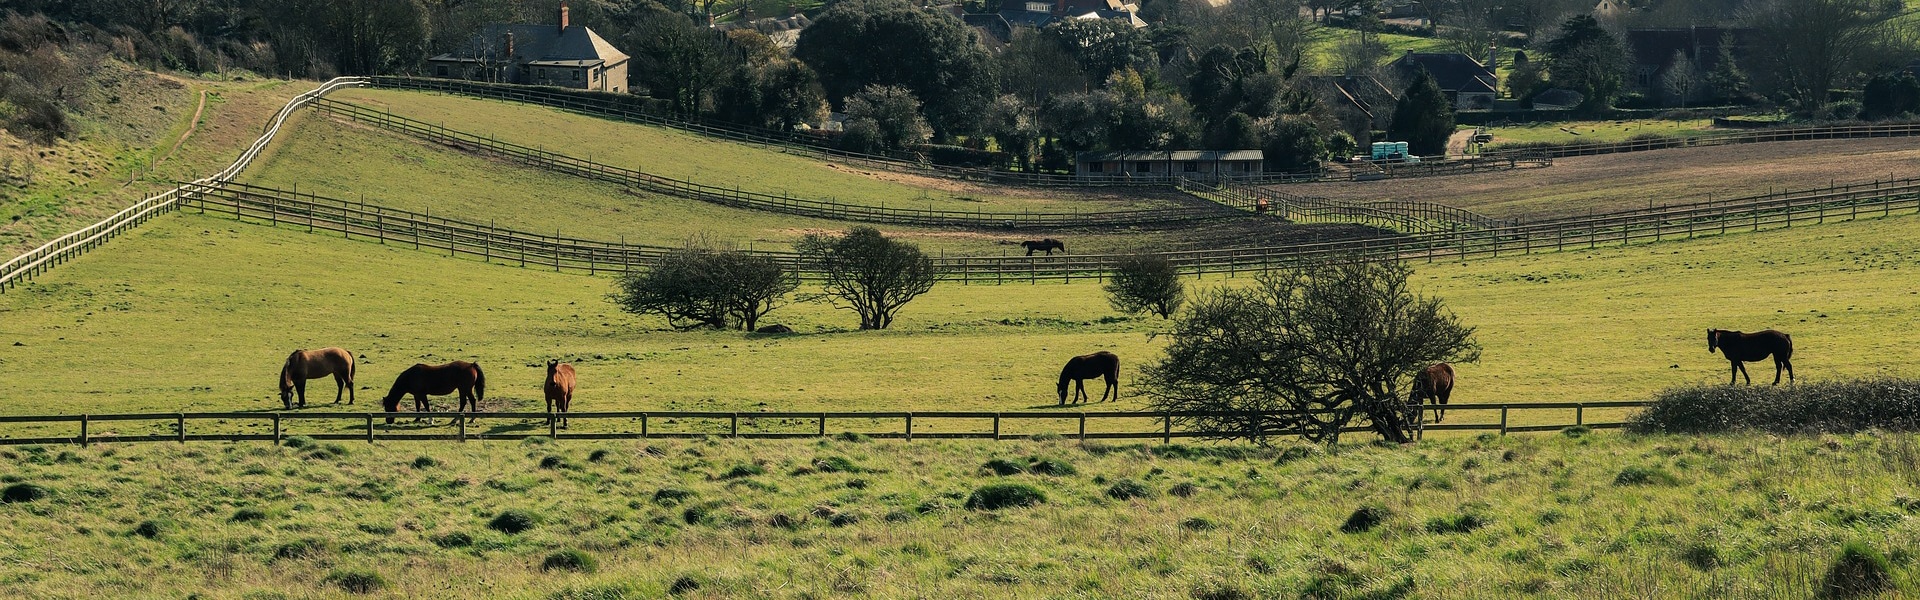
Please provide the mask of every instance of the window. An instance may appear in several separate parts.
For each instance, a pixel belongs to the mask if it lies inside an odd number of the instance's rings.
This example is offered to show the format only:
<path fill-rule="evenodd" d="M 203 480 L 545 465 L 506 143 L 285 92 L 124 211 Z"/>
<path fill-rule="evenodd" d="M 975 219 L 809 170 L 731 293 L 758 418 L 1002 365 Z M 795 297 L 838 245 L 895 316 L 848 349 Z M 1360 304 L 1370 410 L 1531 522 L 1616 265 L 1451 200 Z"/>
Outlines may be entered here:
<path fill-rule="evenodd" d="M 571 72 L 573 81 L 578 81 L 582 78 L 580 77 L 581 73 L 579 70 L 572 70 Z"/>
<path fill-rule="evenodd" d="M 1090 161 L 1088 164 L 1088 171 L 1092 173 L 1103 173 L 1103 163 L 1098 161 Z"/>
<path fill-rule="evenodd" d="M 448 68 L 444 65 L 436 65 L 436 76 L 443 78 L 447 77 L 448 73 Z"/>
<path fill-rule="evenodd" d="M 1193 161 L 1185 161 L 1183 164 L 1183 172 L 1198 172 L 1198 164 Z"/>
<path fill-rule="evenodd" d="M 1139 161 L 1136 165 L 1136 172 L 1151 172 L 1151 163 L 1147 161 Z"/>

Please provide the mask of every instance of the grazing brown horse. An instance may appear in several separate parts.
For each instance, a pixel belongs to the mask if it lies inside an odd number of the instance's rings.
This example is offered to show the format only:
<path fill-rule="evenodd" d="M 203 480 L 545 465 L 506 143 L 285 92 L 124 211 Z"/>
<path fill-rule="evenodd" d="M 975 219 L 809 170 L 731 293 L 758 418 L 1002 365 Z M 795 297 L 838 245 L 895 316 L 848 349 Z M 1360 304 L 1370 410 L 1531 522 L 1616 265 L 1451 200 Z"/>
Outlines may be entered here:
<path fill-rule="evenodd" d="M 1418 372 L 1415 376 L 1409 402 L 1412 407 L 1420 408 L 1425 400 L 1432 399 L 1436 406 L 1434 422 L 1438 423 L 1444 419 L 1444 407 L 1449 401 L 1455 378 L 1454 371 L 1448 363 L 1436 363 Z"/>
<path fill-rule="evenodd" d="M 1776 366 L 1776 377 L 1772 385 L 1778 385 L 1782 370 L 1786 373 L 1790 386 L 1793 382 L 1793 368 L 1790 361 L 1793 350 L 1790 335 L 1774 330 L 1766 330 L 1754 333 L 1744 333 L 1737 331 L 1709 329 L 1707 338 L 1710 354 L 1717 347 L 1731 363 L 1731 369 L 1729 385 L 1733 385 L 1739 378 L 1744 377 L 1748 385 L 1752 383 L 1742 363 L 1749 361 L 1757 361 L 1772 356 Z"/>
<path fill-rule="evenodd" d="M 556 403 L 561 414 L 568 412 L 574 391 L 576 378 L 575 371 L 572 365 L 549 360 L 544 388 L 548 412 L 553 414 Z M 558 427 L 567 428 L 567 420 L 563 416 Z"/>
<path fill-rule="evenodd" d="M 1045 251 L 1049 257 L 1054 250 L 1058 250 L 1065 253 L 1064 244 L 1062 241 L 1051 238 L 1046 238 L 1038 241 L 1028 240 L 1020 243 L 1026 250 L 1026 256 L 1031 256 L 1034 251 Z"/>
<path fill-rule="evenodd" d="M 353 354 L 341 348 L 328 347 L 317 350 L 296 350 L 289 355 L 280 374 L 279 389 L 283 405 L 290 410 L 293 406 L 293 398 L 297 392 L 300 408 L 305 406 L 304 390 L 307 380 L 333 375 L 337 385 L 335 404 L 339 403 L 343 391 L 350 405 L 354 400 L 353 392 L 355 365 Z"/>
<path fill-rule="evenodd" d="M 1103 350 L 1092 354 L 1079 356 L 1070 359 L 1061 372 L 1058 384 L 1059 404 L 1065 404 L 1068 392 L 1069 379 L 1073 381 L 1075 388 L 1075 404 L 1088 398 L 1084 388 L 1084 380 L 1096 377 L 1104 377 L 1107 388 L 1103 390 L 1102 401 L 1106 401 L 1108 392 L 1112 392 L 1113 400 L 1117 401 L 1119 393 L 1118 384 L 1119 358 L 1114 354 Z"/>
<path fill-rule="evenodd" d="M 478 412 L 478 403 L 484 396 L 485 381 L 483 372 L 477 364 L 463 361 L 456 361 L 436 366 L 422 364 L 413 365 L 398 376 L 383 402 L 386 412 L 397 412 L 401 398 L 410 394 L 415 398 L 415 412 L 430 412 L 427 396 L 451 394 L 458 390 L 460 402 L 457 412 L 464 411 L 470 403 L 473 411 Z M 392 424 L 395 419 L 388 417 L 386 422 Z"/>

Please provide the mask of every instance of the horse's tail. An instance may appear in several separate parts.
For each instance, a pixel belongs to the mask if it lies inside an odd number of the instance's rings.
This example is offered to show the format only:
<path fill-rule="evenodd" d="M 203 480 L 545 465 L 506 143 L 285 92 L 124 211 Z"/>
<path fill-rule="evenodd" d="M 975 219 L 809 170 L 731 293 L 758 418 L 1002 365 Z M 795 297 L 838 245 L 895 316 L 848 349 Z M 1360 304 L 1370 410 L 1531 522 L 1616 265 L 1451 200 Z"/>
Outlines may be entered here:
<path fill-rule="evenodd" d="M 485 378 L 484 373 L 480 366 L 476 362 L 473 366 L 475 375 L 474 392 L 476 402 L 475 409 L 477 412 L 479 401 L 484 399 Z"/>
<path fill-rule="evenodd" d="M 357 358 L 351 352 L 343 351 L 346 354 L 347 360 L 348 381 L 350 385 L 356 381 L 357 373 Z"/>

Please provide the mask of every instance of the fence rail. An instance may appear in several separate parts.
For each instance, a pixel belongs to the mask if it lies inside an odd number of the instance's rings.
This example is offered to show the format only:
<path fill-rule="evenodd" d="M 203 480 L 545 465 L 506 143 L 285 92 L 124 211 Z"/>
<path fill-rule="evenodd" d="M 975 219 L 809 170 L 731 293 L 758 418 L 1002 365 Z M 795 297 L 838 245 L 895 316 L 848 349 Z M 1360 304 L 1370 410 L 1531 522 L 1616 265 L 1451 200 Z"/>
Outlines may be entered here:
<path fill-rule="evenodd" d="M 34 276 L 84 253 L 164 213 L 175 209 L 185 187 L 226 182 L 249 166 L 278 133 L 285 122 L 297 109 L 343 87 L 364 85 L 364 78 L 343 77 L 332 80 L 291 100 L 270 119 L 264 131 L 233 163 L 215 174 L 144 199 L 98 222 L 62 236 L 18 256 L 0 265 L 0 293 L 17 286 L 19 281 Z"/>
<path fill-rule="evenodd" d="M 1710 133 L 1685 137 L 1666 137 L 1610 142 L 1545 146 L 1529 146 L 1504 149 L 1498 147 L 1480 154 L 1484 157 L 1539 157 L 1552 158 L 1632 152 L 1678 148 L 1715 146 L 1784 141 L 1801 141 L 1887 137 L 1904 137 L 1920 135 L 1920 123 L 1897 123 L 1891 124 L 1801 127 Z"/>
<path fill-rule="evenodd" d="M 763 147 L 770 150 L 857 165 L 868 168 L 948 179 L 1034 187 L 1163 186 L 1174 182 L 1185 174 L 1137 174 L 1090 177 L 1073 174 L 1025 172 L 996 169 L 935 165 L 915 153 L 869 154 L 850 152 L 835 147 L 827 138 L 812 134 L 786 132 L 731 123 L 693 119 L 648 110 L 634 104 L 633 96 L 522 85 L 483 83 L 448 79 L 381 76 L 369 80 L 373 87 L 429 91 L 538 105 L 614 120 L 666 127 Z M 1387 168 L 1367 173 L 1336 173 L 1325 169 L 1301 173 L 1257 173 L 1244 176 L 1226 176 L 1220 180 L 1247 183 L 1289 183 L 1451 175 L 1552 165 L 1537 154 L 1522 156 L 1496 156 L 1481 160 L 1445 161 L 1435 164 Z"/>
<path fill-rule="evenodd" d="M 1246 437 L 1247 431 L 1192 431 L 1173 428 L 1178 419 L 1200 417 L 1228 417 L 1252 423 L 1275 417 L 1298 416 L 1292 411 L 1054 411 L 1006 412 L 970 411 L 886 412 L 716 412 L 664 411 L 463 413 L 453 412 L 224 412 L 0 416 L 0 424 L 71 424 L 75 435 L 0 438 L 0 445 L 215 441 L 271 441 L 277 444 L 296 434 L 319 440 L 417 441 L 509 440 L 540 436 L 562 439 L 629 439 L 723 437 L 772 439 L 823 437 L 851 432 L 882 439 L 1025 439 L 1048 434 L 1079 440 L 1158 439 L 1165 443 L 1184 438 L 1220 439 Z M 1557 430 L 1575 426 L 1602 429 L 1625 427 L 1628 423 L 1616 421 L 1589 422 L 1587 409 L 1643 408 L 1650 403 L 1639 401 L 1606 402 L 1470 404 L 1423 407 L 1429 411 L 1443 408 L 1450 412 L 1498 412 L 1498 422 L 1427 424 L 1423 431 L 1485 431 L 1507 433 Z M 469 433 L 468 426 L 478 421 L 531 420 L 546 424 L 545 432 Z M 1574 410 L 1573 423 L 1525 426 L 1509 424 L 1513 413 Z M 95 431 L 95 423 L 156 422 L 173 430 L 165 434 L 125 435 Z M 269 429 L 270 433 L 189 433 L 189 422 L 242 422 Z M 1004 421 L 1073 422 L 1074 429 L 1015 434 L 1002 430 Z M 561 417 L 569 421 L 614 421 L 631 426 L 625 431 L 571 432 L 558 426 Z M 1089 421 L 1157 421 L 1159 428 L 1149 431 L 1088 431 Z M 900 421 L 899 429 L 862 430 L 828 427 L 833 420 Z M 415 424 L 386 425 L 387 419 L 451 419 L 446 433 L 422 433 Z M 774 431 L 758 428 L 757 421 L 770 419 L 812 424 L 800 430 Z M 293 434 L 288 428 L 300 421 L 335 424 L 331 429 Z M 931 427 L 935 422 L 963 421 L 959 427 Z M 1260 431 L 1264 436 L 1292 436 L 1299 432 Z M 1369 432 L 1369 427 L 1347 427 L 1341 433 Z M 679 421 L 664 432 L 659 426 L 666 420 Z M 685 421 L 698 421 L 706 426 L 688 426 Z"/>
<path fill-rule="evenodd" d="M 320 100 L 311 104 L 316 110 L 418 139 L 467 151 L 502 157 L 527 166 L 591 180 L 607 182 L 664 195 L 688 198 L 725 206 L 828 219 L 907 225 L 986 228 L 1049 228 L 1162 225 L 1240 217 L 1245 214 L 1212 206 L 1123 210 L 1003 213 L 878 206 L 771 194 L 709 185 L 656 175 L 478 135 L 338 101 Z"/>
<path fill-rule="evenodd" d="M 1691 238 L 1740 231 L 1759 231 L 1841 220 L 1920 213 L 1920 180 L 1908 179 L 1861 183 L 1711 202 L 1510 225 L 1335 242 L 1158 253 L 1189 274 L 1256 272 L 1323 260 L 1356 257 L 1401 260 L 1469 259 Z M 405 244 L 450 255 L 537 268 L 587 273 L 624 272 L 647 264 L 671 248 L 528 233 L 477 223 L 262 187 L 231 183 L 187 185 L 179 205 L 267 225 L 296 227 L 387 244 Z M 1077 255 L 1043 256 L 941 256 L 935 261 L 945 280 L 964 283 L 1009 283 L 1102 278 L 1121 255 Z M 760 252 L 809 277 L 813 270 L 792 252 Z"/>

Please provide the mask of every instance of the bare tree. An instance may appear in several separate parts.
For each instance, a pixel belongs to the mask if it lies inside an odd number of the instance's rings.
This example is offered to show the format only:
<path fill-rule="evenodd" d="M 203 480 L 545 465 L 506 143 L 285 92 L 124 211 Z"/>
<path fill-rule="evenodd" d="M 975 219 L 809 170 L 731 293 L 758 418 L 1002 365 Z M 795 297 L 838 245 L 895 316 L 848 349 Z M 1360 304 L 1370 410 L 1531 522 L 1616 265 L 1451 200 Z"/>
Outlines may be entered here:
<path fill-rule="evenodd" d="M 1774 93 L 1797 104 L 1802 110 L 1815 111 L 1827 103 L 1830 90 L 1847 79 L 1875 69 L 1898 57 L 1895 41 L 1897 30 L 1887 19 L 1898 14 L 1899 3 L 1880 0 L 1772 0 L 1759 5 L 1747 15 L 1751 26 L 1757 30 L 1760 46 L 1767 50 L 1753 55 L 1760 63 L 1754 74 L 1764 76 Z"/>
<path fill-rule="evenodd" d="M 1661 86 L 1670 99 L 1683 108 L 1691 101 L 1698 97 L 1705 84 L 1705 78 L 1692 60 L 1688 59 L 1682 51 L 1675 51 L 1666 70 L 1661 76 Z"/>
<path fill-rule="evenodd" d="M 914 244 L 886 238 L 876 228 L 855 226 L 844 235 L 832 236 L 809 234 L 794 245 L 810 264 L 827 278 L 822 285 L 824 293 L 813 297 L 824 297 L 839 307 L 854 310 L 861 318 L 860 330 L 884 329 L 891 324 L 898 310 L 914 298 L 929 291 L 938 280 L 938 272 L 932 260 Z"/>
<path fill-rule="evenodd" d="M 1409 442 L 1417 423 L 1410 421 L 1405 399 L 1415 372 L 1435 362 L 1472 362 L 1479 356 L 1473 328 L 1462 325 L 1436 298 L 1418 296 L 1406 283 L 1412 268 L 1399 263 L 1346 260 L 1261 275 L 1255 288 L 1217 289 L 1201 297 L 1177 321 L 1165 359 L 1143 369 L 1145 389 L 1155 410 L 1213 412 L 1216 416 L 1177 418 L 1174 422 L 1188 429 L 1262 442 L 1270 435 L 1298 434 L 1315 441 L 1332 442 L 1355 417 L 1363 417 L 1384 440 Z M 1280 411 L 1272 415 L 1254 415 L 1254 411 Z"/>

